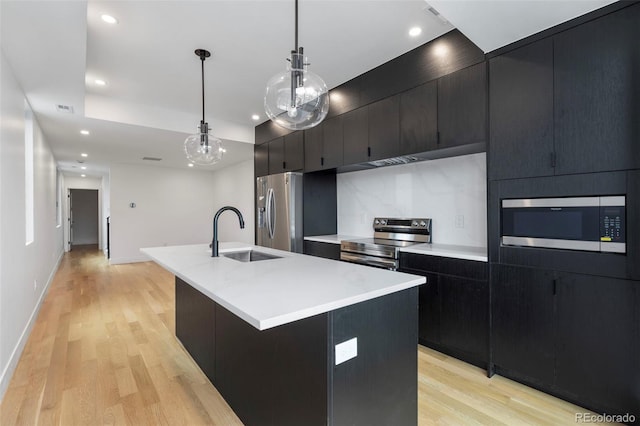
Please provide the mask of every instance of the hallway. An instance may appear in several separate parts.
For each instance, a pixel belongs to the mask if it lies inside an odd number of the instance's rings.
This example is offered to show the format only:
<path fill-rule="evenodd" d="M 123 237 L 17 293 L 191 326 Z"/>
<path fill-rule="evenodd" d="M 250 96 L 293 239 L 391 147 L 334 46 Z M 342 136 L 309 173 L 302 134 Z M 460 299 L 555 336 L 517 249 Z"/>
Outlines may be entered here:
<path fill-rule="evenodd" d="M 65 254 L 45 299 L 15 373 L 0 407 L 0 425 L 45 425 L 225 425 L 242 424 L 174 337 L 174 280 L 170 273 L 150 262 L 110 266 L 102 253 L 90 245 Z M 423 347 L 418 347 L 419 424 L 544 425 L 575 424 L 575 414 L 588 411 L 499 376 L 488 379 L 483 370 Z"/>

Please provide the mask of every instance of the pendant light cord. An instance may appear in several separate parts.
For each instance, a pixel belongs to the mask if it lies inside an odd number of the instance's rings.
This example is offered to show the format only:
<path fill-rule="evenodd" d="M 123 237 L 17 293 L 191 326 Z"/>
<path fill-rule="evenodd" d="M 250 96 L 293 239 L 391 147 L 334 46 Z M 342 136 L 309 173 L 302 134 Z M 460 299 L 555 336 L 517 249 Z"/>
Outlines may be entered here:
<path fill-rule="evenodd" d="M 201 60 L 201 70 L 202 90 L 202 123 L 204 123 L 205 119 L 205 99 L 204 78 L 204 62 L 205 58 L 204 54 L 200 56 Z"/>
<path fill-rule="evenodd" d="M 295 0 L 295 50 L 297 54 L 298 52 L 298 0 Z"/>

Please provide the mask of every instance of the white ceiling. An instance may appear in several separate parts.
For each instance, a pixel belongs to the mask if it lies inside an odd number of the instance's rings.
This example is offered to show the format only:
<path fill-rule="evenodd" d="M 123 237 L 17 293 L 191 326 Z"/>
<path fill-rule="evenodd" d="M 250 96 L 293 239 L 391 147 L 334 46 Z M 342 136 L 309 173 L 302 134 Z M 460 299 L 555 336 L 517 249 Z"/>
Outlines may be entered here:
<path fill-rule="evenodd" d="M 104 175 L 112 163 L 150 164 L 141 157 L 159 157 L 163 160 L 152 165 L 187 168 L 187 161 L 182 150 L 182 142 L 187 135 L 194 132 L 201 116 L 200 93 L 200 59 L 192 52 L 198 48 L 210 50 L 213 56 L 205 61 L 206 117 L 214 135 L 224 139 L 227 152 L 222 162 L 209 170 L 226 167 L 252 157 L 253 129 L 257 123 L 251 120 L 252 113 L 264 116 L 262 101 L 265 84 L 271 76 L 282 70 L 289 52 L 293 47 L 293 0 L 224 0 L 52 1 L 0 0 L 1 35 L 2 49 L 25 93 L 63 171 L 68 174 L 79 173 L 78 160 L 84 160 L 88 175 Z M 442 22 L 427 11 L 425 0 L 299 0 L 300 42 L 309 58 L 312 70 L 324 78 L 330 88 L 342 83 L 449 31 L 454 26 Z M 429 2 L 486 52 L 611 2 L 601 0 L 477 1 L 433 0 Z M 75 114 L 66 114 L 55 111 L 55 104 L 73 105 Z M 104 12 L 119 19 L 118 25 L 108 25 L 99 18 Z M 419 25 L 423 31 L 419 37 L 409 37 L 408 29 Z M 93 82 L 97 77 L 106 80 L 108 86 L 100 87 Z M 90 136 L 79 135 L 80 129 L 90 130 Z M 80 157 L 81 151 L 90 154 L 85 160 Z"/>

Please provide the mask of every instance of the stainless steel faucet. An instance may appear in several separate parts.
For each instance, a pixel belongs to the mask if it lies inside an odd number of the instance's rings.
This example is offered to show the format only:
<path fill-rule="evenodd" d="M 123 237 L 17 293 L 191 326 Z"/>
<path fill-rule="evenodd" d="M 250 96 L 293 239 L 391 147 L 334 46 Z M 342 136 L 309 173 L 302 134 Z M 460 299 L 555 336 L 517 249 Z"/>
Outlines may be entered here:
<path fill-rule="evenodd" d="M 235 212 L 239 219 L 240 228 L 244 229 L 245 226 L 243 217 L 241 213 L 237 208 L 230 206 L 224 206 L 217 211 L 214 217 L 213 222 L 213 239 L 211 247 L 212 247 L 212 257 L 219 257 L 218 248 L 218 220 L 220 215 L 226 210 L 230 210 Z"/>

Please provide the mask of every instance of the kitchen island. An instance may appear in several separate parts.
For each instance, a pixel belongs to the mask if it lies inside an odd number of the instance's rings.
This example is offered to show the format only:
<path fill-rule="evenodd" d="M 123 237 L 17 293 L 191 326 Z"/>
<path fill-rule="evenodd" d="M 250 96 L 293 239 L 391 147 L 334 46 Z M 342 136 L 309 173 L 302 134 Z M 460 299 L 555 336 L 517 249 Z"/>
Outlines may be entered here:
<path fill-rule="evenodd" d="M 245 424 L 309 425 L 316 424 L 417 424 L 417 380 L 418 286 L 426 281 L 424 277 L 393 272 L 238 243 L 220 243 L 220 257 L 212 258 L 206 245 L 149 248 L 141 250 L 176 276 L 176 335 L 214 385 Z M 271 259 L 245 262 L 226 256 L 250 250 L 256 251 Z"/>

